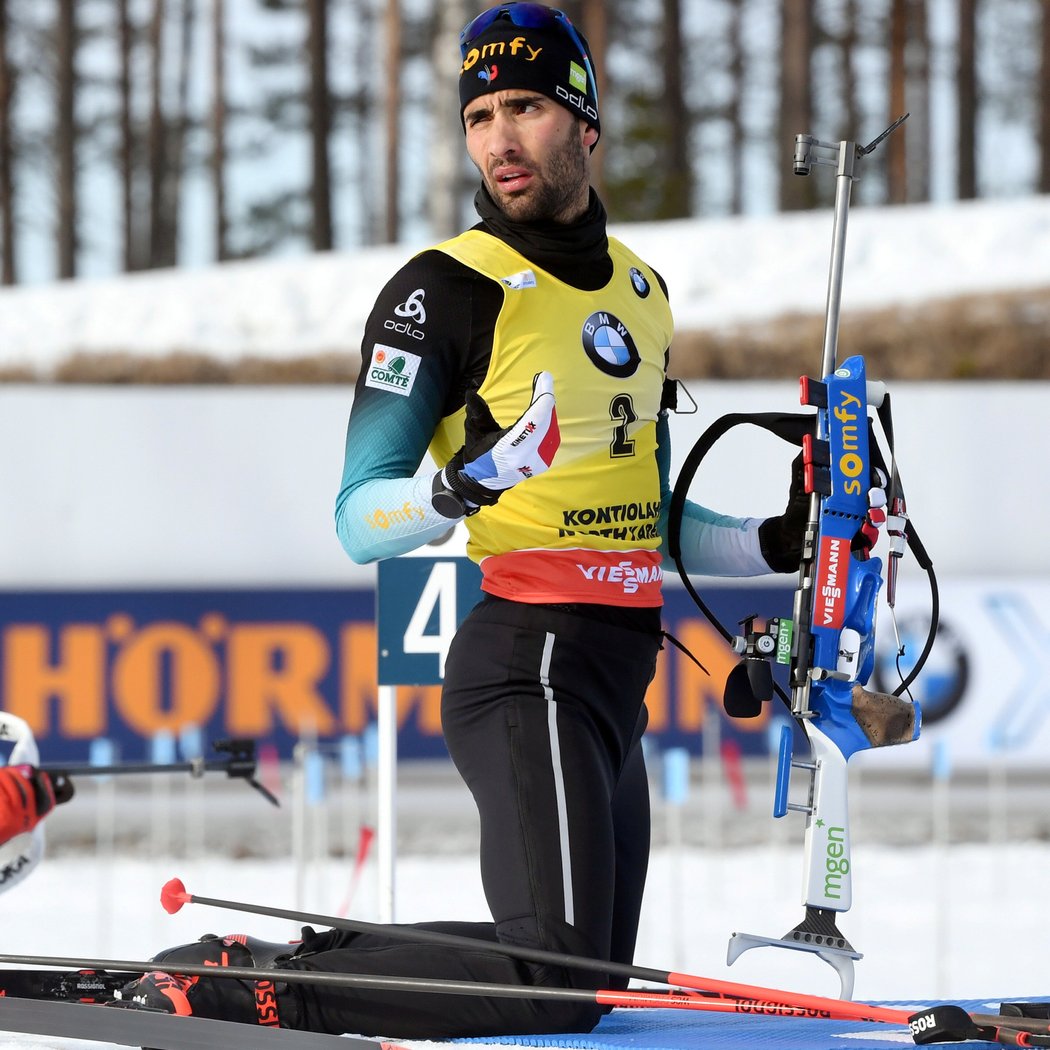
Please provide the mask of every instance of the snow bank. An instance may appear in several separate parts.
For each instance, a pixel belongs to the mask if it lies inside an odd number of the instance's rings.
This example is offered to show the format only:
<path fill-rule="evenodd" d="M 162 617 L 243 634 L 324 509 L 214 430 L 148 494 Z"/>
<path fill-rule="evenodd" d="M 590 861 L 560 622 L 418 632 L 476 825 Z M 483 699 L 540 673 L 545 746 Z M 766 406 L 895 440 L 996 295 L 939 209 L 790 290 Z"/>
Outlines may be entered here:
<path fill-rule="evenodd" d="M 226 264 L 205 269 L 158 271 L 118 277 L 17 287 L 0 291 L 0 370 L 22 368 L 44 378 L 74 353 L 205 354 L 227 362 L 247 357 L 286 359 L 335 353 L 357 355 L 362 328 L 380 287 L 397 267 L 423 245 L 396 245 L 349 252 Z M 844 303 L 848 308 L 867 308 L 978 292 L 1050 286 L 1050 196 L 956 204 L 853 209 L 849 218 Z M 824 310 L 832 224 L 830 210 L 785 215 L 677 221 L 614 226 L 611 230 L 658 269 L 668 282 L 679 330 L 732 325 L 792 313 L 820 314 Z"/>

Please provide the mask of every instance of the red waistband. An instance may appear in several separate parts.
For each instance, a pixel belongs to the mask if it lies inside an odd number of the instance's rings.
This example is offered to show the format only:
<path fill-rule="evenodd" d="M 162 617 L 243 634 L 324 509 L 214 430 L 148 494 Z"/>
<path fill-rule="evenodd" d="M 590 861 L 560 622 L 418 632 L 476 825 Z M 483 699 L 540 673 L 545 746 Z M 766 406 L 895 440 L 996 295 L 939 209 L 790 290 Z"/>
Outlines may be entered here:
<path fill-rule="evenodd" d="M 663 577 L 660 553 L 654 550 L 605 551 L 576 548 L 564 550 L 524 550 L 486 557 L 481 562 L 483 577 L 482 589 L 497 596 L 528 603 L 579 602 L 626 606 L 653 607 L 662 605 L 661 585 Z"/>

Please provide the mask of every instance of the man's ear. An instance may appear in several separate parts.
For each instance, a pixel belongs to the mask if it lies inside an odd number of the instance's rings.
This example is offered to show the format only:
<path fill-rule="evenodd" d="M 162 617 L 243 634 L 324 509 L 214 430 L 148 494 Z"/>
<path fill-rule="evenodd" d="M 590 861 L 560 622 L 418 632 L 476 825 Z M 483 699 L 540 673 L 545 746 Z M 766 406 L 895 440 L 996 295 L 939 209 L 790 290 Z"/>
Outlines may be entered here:
<path fill-rule="evenodd" d="M 599 138 L 599 133 L 594 127 L 587 125 L 584 130 L 583 141 L 584 146 L 592 151 Z"/>

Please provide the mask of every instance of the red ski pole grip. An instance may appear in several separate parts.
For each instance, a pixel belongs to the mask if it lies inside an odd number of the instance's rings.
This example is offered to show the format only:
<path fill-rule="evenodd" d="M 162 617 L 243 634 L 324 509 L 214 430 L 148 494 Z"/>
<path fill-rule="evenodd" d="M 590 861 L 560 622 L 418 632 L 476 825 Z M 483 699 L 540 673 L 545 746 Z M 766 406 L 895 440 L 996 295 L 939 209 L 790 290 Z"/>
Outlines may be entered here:
<path fill-rule="evenodd" d="M 187 892 L 181 879 L 173 878 L 163 885 L 160 896 L 161 904 L 170 915 L 178 912 L 184 904 L 192 902 L 192 896 Z"/>

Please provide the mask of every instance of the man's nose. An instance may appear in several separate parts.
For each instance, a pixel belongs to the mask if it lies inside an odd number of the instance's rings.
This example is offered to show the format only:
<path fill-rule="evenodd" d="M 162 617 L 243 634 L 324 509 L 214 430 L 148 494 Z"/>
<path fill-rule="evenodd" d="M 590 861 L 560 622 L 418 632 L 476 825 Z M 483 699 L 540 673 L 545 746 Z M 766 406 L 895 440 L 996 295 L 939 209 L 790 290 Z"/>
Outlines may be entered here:
<path fill-rule="evenodd" d="M 520 141 L 515 124 L 507 116 L 496 113 L 489 130 L 488 147 L 491 154 L 496 157 L 502 157 L 513 156 L 520 151 Z"/>

